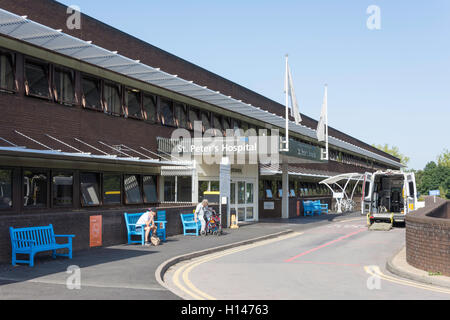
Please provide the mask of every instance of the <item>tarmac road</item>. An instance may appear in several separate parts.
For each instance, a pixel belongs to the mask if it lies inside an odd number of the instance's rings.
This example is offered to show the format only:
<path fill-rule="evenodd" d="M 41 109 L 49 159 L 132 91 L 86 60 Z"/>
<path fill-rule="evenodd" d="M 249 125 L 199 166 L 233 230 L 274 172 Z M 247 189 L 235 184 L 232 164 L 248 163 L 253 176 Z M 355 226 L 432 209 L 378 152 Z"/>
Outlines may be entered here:
<path fill-rule="evenodd" d="M 388 232 L 367 230 L 365 217 L 352 218 L 306 230 L 300 230 L 293 234 L 276 239 L 230 250 L 181 263 L 169 269 L 165 276 L 165 281 L 174 293 L 185 299 L 253 300 L 290 299 L 368 299 L 372 300 L 387 299 L 450 299 L 450 290 L 416 283 L 402 279 L 391 274 L 385 269 L 386 261 L 404 246 L 405 228 L 396 228 Z"/>

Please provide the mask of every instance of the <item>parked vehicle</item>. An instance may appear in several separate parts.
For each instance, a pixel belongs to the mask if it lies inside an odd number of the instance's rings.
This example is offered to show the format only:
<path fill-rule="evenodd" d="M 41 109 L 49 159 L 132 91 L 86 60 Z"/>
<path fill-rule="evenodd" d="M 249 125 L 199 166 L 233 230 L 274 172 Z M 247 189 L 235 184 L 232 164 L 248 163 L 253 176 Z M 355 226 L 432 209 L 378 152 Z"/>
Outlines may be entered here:
<path fill-rule="evenodd" d="M 415 177 L 414 173 L 409 173 L 398 171 L 389 170 L 387 171 L 378 171 L 374 173 L 366 173 L 364 177 L 363 190 L 362 214 L 369 215 L 370 223 L 381 221 L 396 222 L 404 222 L 406 214 L 410 213 L 418 208 L 417 193 Z"/>

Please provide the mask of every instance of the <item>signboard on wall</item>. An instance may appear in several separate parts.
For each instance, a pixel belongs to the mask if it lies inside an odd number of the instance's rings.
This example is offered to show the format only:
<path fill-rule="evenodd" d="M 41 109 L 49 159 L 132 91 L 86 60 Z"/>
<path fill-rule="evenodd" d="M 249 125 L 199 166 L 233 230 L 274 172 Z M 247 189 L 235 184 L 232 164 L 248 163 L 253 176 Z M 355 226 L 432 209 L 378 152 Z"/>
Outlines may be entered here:
<path fill-rule="evenodd" d="M 274 210 L 275 208 L 275 203 L 273 202 L 264 202 L 264 210 Z"/>
<path fill-rule="evenodd" d="M 98 216 L 90 216 L 90 247 L 97 247 L 102 246 L 102 216 L 100 215 Z"/>

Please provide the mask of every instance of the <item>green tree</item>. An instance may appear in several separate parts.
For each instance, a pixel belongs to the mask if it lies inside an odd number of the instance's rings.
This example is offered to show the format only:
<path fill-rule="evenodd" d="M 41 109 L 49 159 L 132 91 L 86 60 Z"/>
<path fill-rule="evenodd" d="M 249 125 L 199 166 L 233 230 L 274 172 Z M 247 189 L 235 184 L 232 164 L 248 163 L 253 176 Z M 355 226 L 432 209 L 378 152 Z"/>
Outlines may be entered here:
<path fill-rule="evenodd" d="M 450 151 L 447 149 L 445 149 L 442 154 L 438 156 L 438 165 L 441 166 L 446 167 L 450 167 Z"/>
<path fill-rule="evenodd" d="M 372 145 L 372 146 L 396 157 L 399 159 L 404 166 L 407 166 L 410 160 L 410 158 L 400 153 L 399 148 L 395 146 L 390 147 L 388 144 L 380 145 L 374 145 L 376 144 Z"/>

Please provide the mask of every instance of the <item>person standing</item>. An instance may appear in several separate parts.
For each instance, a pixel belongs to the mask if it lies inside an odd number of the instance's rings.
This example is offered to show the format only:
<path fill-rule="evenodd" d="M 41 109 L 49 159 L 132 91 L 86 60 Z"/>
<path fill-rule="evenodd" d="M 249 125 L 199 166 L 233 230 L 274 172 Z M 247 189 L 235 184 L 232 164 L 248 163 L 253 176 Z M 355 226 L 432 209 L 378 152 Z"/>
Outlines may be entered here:
<path fill-rule="evenodd" d="M 205 212 L 207 210 L 208 206 L 208 201 L 209 200 L 205 199 L 200 203 L 198 204 L 196 209 L 194 213 L 194 219 L 196 223 L 199 220 L 201 223 L 201 233 L 204 234 L 206 233 L 206 229 Z"/>

